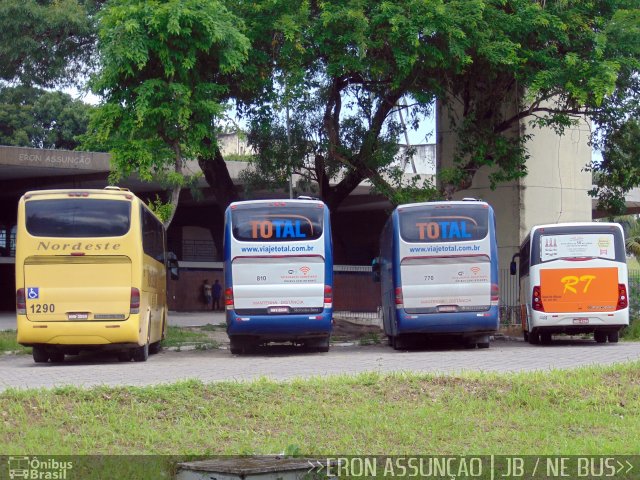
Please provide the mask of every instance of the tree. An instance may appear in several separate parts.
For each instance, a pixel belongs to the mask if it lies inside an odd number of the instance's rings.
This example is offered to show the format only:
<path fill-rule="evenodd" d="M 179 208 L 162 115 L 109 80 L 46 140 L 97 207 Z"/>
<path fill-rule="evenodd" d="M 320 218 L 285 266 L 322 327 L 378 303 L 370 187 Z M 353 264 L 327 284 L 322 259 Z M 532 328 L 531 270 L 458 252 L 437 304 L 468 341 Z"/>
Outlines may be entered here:
<path fill-rule="evenodd" d="M 111 152 L 114 179 L 137 174 L 144 180 L 163 180 L 171 190 L 171 204 L 176 207 L 180 190 L 191 180 L 182 168 L 187 160 L 197 158 L 223 209 L 237 194 L 216 143 L 216 121 L 224 114 L 234 72 L 239 72 L 248 55 L 249 42 L 242 32 L 243 23 L 216 0 L 116 0 L 107 4 L 99 14 L 100 29 L 98 46 L 101 56 L 100 71 L 91 81 L 94 92 L 105 99 L 92 118 L 89 132 L 85 139 L 85 147 L 107 147 Z M 164 224 L 169 225 L 175 211 L 174 207 Z"/>
<path fill-rule="evenodd" d="M 61 92 L 51 92 L 31 87 L 7 87 L 0 90 L 0 144 L 38 148 L 74 150 L 79 144 L 79 136 L 86 132 L 91 106 L 73 98 L 69 95 Z"/>
<path fill-rule="evenodd" d="M 598 208 L 613 214 L 622 214 L 625 210 L 625 195 L 632 189 L 640 184 L 640 120 L 636 118 L 631 118 L 616 129 L 609 131 L 602 143 L 604 149 L 602 162 L 594 164 L 594 169 L 596 173 L 594 180 L 594 188 L 591 192 L 593 196 L 598 196 Z"/>
<path fill-rule="evenodd" d="M 93 13 L 102 2 L 89 0 L 3 0 L 0 4 L 0 80 L 28 85 L 51 87 L 55 85 L 76 85 L 81 84 L 85 74 L 91 69 L 95 40 L 95 31 L 93 21 Z"/>
<path fill-rule="evenodd" d="M 279 94 L 262 108 L 251 112 L 253 119 L 250 138 L 259 151 L 258 169 L 281 179 L 294 169 L 318 182 L 321 197 L 334 209 L 366 177 L 382 191 L 394 195 L 382 173 L 391 164 L 399 131 L 392 115 L 401 98 L 409 100 L 406 112 L 414 125 L 437 98 L 453 120 L 452 128 L 459 139 L 454 159 L 454 167 L 440 172 L 440 187 L 444 197 L 469 187 L 478 170 L 488 167 L 493 185 L 526 175 L 526 141 L 530 132 L 521 133 L 523 123 L 554 128 L 559 133 L 583 117 L 606 125 L 605 111 L 618 120 L 630 114 L 629 103 L 610 99 L 628 99 L 630 92 L 637 101 L 637 92 L 627 88 L 638 79 L 640 25 L 637 0 L 597 0 L 585 2 L 513 0 L 425 1 L 412 0 L 307 2 L 286 0 L 268 2 L 236 2 L 252 33 L 255 29 L 264 39 L 253 38 L 254 46 L 275 59 Z M 289 137 L 287 142 L 285 122 L 275 111 L 290 109 Z M 276 132 L 275 142 L 270 141 L 269 133 Z"/>

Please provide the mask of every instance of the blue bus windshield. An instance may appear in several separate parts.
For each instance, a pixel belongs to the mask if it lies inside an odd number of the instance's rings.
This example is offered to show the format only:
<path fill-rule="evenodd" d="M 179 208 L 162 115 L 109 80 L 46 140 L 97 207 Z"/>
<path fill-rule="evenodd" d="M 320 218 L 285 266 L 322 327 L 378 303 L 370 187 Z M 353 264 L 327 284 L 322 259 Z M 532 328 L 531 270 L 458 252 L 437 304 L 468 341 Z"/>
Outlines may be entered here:
<path fill-rule="evenodd" d="M 403 208 L 399 210 L 400 233 L 403 240 L 413 243 L 435 243 L 480 240 L 488 235 L 489 209 L 482 205 L 443 205 L 445 204 Z"/>
<path fill-rule="evenodd" d="M 322 236 L 323 228 L 323 209 L 313 205 L 299 205 L 273 206 L 261 204 L 245 205 L 231 211 L 232 232 L 235 239 L 242 241 L 256 241 L 283 242 L 311 240 L 316 240 Z"/>

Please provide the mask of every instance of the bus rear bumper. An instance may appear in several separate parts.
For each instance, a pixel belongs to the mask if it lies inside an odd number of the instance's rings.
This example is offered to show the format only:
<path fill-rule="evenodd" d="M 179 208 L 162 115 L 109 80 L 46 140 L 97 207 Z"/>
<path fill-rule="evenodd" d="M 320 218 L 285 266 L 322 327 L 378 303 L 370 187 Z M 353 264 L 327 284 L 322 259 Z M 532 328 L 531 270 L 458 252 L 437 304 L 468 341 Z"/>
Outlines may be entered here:
<path fill-rule="evenodd" d="M 233 311 L 227 310 L 227 332 L 229 336 L 245 336 L 266 341 L 292 341 L 313 338 L 326 338 L 330 336 L 332 329 L 332 310 L 325 310 L 321 313 L 317 314 L 279 316 L 275 315 L 238 315 Z"/>
<path fill-rule="evenodd" d="M 415 333 L 436 334 L 478 334 L 482 333 L 491 334 L 497 332 L 499 325 L 499 320 L 498 307 L 492 307 L 489 311 L 481 312 L 449 313 L 427 314 L 408 314 L 403 311 L 398 311 L 397 320 L 397 334 Z"/>
<path fill-rule="evenodd" d="M 128 320 L 114 322 L 110 321 L 106 322 L 88 321 L 79 322 L 75 321 L 58 321 L 36 322 L 29 321 L 24 315 L 17 315 L 17 342 L 24 346 L 44 345 L 107 346 L 116 344 L 120 346 L 138 345 L 140 337 L 139 326 L 140 322 L 137 315 L 131 315 Z"/>
<path fill-rule="evenodd" d="M 533 313 L 529 320 L 529 330 L 536 329 L 541 332 L 574 334 L 587 333 L 591 333 L 597 331 L 617 331 L 629 325 L 629 319 L 628 308 L 611 313 L 581 312 L 556 314 L 552 313 Z"/>

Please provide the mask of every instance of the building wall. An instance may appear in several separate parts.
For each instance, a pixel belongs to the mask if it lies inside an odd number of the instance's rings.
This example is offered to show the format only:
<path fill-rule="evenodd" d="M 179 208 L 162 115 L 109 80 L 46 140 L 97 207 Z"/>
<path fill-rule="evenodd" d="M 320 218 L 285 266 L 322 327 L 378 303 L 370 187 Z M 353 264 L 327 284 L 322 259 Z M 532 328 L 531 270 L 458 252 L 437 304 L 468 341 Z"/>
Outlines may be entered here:
<path fill-rule="evenodd" d="M 496 214 L 500 268 L 507 269 L 514 253 L 518 251 L 520 243 L 535 224 L 591 220 L 592 201 L 587 192 L 591 187 L 591 175 L 583 169 L 591 160 L 591 149 L 588 144 L 589 126 L 583 121 L 578 127 L 566 130 L 564 135 L 560 136 L 550 129 L 533 129 L 526 121 L 511 133 L 518 136 L 520 130 L 533 135 L 526 145 L 530 156 L 527 162 L 527 176 L 522 179 L 498 185 L 493 191 L 490 187 L 489 178 L 490 169 L 484 167 L 475 175 L 471 188 L 456 193 L 453 198 L 458 199 L 466 197 L 480 198 L 491 204 Z M 438 168 L 452 166 L 456 139 L 451 130 L 449 113 L 439 105 L 436 126 L 438 142 Z"/>
<path fill-rule="evenodd" d="M 373 282 L 370 269 L 359 267 L 342 267 L 338 266 L 334 272 L 334 311 L 376 312 L 380 302 L 380 284 Z M 168 280 L 168 302 L 170 311 L 207 311 L 202 292 L 202 284 L 206 278 L 212 285 L 216 279 L 224 285 L 223 272 L 221 265 L 217 263 L 212 263 L 207 266 L 198 266 L 194 263 L 182 262 L 187 267 L 181 267 L 179 280 Z"/>

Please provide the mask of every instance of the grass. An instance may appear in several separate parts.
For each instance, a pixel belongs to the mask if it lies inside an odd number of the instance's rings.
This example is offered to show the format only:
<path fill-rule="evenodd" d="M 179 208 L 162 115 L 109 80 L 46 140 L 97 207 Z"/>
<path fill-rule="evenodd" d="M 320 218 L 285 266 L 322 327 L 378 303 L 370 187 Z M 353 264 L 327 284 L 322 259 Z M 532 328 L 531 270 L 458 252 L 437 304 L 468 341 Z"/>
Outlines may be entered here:
<path fill-rule="evenodd" d="M 0 353 L 10 352 L 26 354 L 31 354 L 31 348 L 24 347 L 17 343 L 15 330 L 5 330 L 0 332 Z"/>
<path fill-rule="evenodd" d="M 172 326 L 168 326 L 166 336 L 163 342 L 163 346 L 168 348 L 172 347 L 179 348 L 186 346 L 193 346 L 197 349 L 204 348 L 214 348 L 218 346 L 216 341 L 211 338 L 205 329 L 201 328 L 193 328 Z"/>
<path fill-rule="evenodd" d="M 307 455 L 368 454 L 582 454 L 636 454 L 640 449 L 640 362 L 608 367 L 592 367 L 576 370 L 513 374 L 473 374 L 454 376 L 403 374 L 386 375 L 370 374 L 279 382 L 267 380 L 205 384 L 195 381 L 151 387 L 58 388 L 51 390 L 8 390 L 0 395 L 0 450 L 6 454 L 166 454 L 170 455 L 271 454 L 292 450 Z"/>
<path fill-rule="evenodd" d="M 631 321 L 630 325 L 622 331 L 622 336 L 624 340 L 636 341 L 640 340 L 640 319 L 636 319 Z"/>

